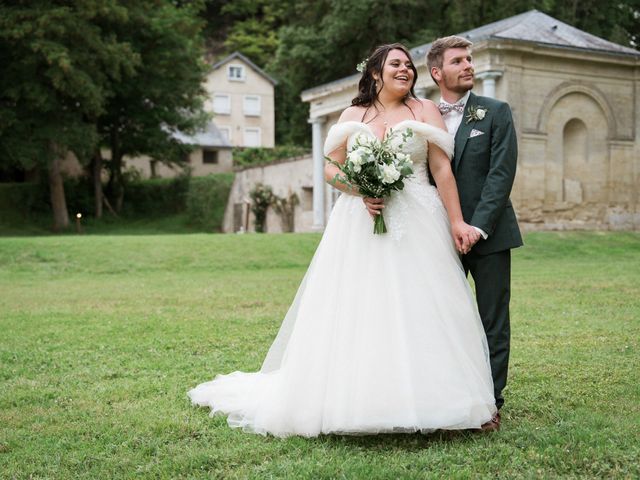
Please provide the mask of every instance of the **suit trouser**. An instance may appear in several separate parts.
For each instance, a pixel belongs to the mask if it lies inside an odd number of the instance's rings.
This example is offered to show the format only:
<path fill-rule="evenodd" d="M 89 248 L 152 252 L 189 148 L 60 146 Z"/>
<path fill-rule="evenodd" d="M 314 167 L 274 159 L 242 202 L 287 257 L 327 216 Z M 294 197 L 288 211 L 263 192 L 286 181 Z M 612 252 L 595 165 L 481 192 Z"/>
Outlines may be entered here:
<path fill-rule="evenodd" d="M 490 354 L 490 361 L 494 386 L 494 393 L 497 407 L 501 408 L 504 403 L 502 392 L 506 384 L 510 349 L 510 320 L 509 315 L 511 258 L 510 249 L 486 255 L 480 255 L 472 251 L 461 258 L 466 274 L 471 273 L 475 283 L 477 305 L 486 335 Z"/>

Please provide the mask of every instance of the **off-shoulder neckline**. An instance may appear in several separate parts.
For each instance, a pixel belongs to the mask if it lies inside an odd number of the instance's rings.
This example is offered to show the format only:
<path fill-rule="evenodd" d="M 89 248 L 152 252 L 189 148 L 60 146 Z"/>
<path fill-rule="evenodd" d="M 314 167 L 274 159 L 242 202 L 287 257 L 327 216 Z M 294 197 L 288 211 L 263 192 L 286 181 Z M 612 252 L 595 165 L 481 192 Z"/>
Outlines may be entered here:
<path fill-rule="evenodd" d="M 426 127 L 438 130 L 444 133 L 448 133 L 447 131 L 436 126 L 428 123 L 417 120 L 411 119 L 406 119 L 400 121 L 393 126 L 387 127 L 382 138 L 378 137 L 370 126 L 369 124 L 359 121 L 351 121 L 353 120 L 338 123 L 334 125 L 336 126 L 340 125 L 355 124 L 360 125 L 364 127 L 376 138 L 382 142 L 388 135 L 389 131 L 393 130 L 397 130 L 400 125 L 407 123 L 412 123 L 419 124 L 420 127 Z"/>

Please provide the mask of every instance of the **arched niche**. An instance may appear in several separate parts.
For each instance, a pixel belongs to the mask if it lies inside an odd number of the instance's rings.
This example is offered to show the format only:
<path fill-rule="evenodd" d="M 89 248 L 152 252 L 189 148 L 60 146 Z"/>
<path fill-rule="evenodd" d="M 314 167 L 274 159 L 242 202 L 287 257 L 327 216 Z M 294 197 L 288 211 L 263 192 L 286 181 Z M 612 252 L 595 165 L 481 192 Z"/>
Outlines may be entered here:
<path fill-rule="evenodd" d="M 545 158 L 545 203 L 548 210 L 564 210 L 570 207 L 575 209 L 578 204 L 588 209 L 588 204 L 602 204 L 608 201 L 609 172 L 610 168 L 608 139 L 611 128 L 608 118 L 599 101 L 584 92 L 573 91 L 558 99 L 549 110 L 544 123 L 546 129 L 547 139 Z"/>
<path fill-rule="evenodd" d="M 584 171 L 588 168 L 589 158 L 589 147 L 588 130 L 586 125 L 580 118 L 573 118 L 564 125 L 562 139 L 563 157 L 563 183 L 562 202 L 582 203 L 583 199 L 582 190 Z"/>

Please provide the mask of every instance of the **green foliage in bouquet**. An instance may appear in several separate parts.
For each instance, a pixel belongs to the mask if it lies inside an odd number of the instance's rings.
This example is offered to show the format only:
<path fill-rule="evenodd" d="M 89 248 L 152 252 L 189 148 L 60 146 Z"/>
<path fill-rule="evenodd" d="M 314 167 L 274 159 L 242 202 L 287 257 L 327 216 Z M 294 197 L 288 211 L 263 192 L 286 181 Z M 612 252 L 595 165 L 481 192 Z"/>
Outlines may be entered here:
<path fill-rule="evenodd" d="M 357 136 L 354 143 L 348 152 L 344 165 L 327 158 L 328 161 L 340 168 L 341 174 L 336 174 L 332 181 L 334 185 L 339 182 L 357 191 L 365 197 L 380 198 L 388 197 L 394 191 L 401 191 L 404 187 L 404 179 L 413 174 L 413 164 L 409 155 L 402 150 L 407 139 L 413 136 L 413 130 L 407 129 L 402 133 L 390 129 L 388 134 L 383 140 L 362 134 Z M 380 234 L 388 232 L 382 212 L 374 218 L 374 234 Z"/>

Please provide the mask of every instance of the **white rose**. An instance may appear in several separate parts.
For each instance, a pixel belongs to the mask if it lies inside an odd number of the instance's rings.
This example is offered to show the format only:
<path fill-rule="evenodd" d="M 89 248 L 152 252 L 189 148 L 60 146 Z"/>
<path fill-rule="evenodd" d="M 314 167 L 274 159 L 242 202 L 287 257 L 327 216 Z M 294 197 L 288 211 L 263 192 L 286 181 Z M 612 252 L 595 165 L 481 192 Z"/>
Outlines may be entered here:
<path fill-rule="evenodd" d="M 360 152 L 361 159 L 363 164 L 366 163 L 372 162 L 374 159 L 370 149 L 361 149 Z"/>
<path fill-rule="evenodd" d="M 361 149 L 357 149 L 350 152 L 347 157 L 347 161 L 352 165 L 355 172 L 360 172 L 362 165 L 365 161 L 363 157 L 365 153 Z"/>
<path fill-rule="evenodd" d="M 387 165 L 385 164 L 381 166 L 380 171 L 383 183 L 391 184 L 398 180 L 400 173 L 393 164 Z"/>
<path fill-rule="evenodd" d="M 486 110 L 482 109 L 477 109 L 476 111 L 476 115 L 479 120 L 481 120 L 485 117 L 486 113 Z"/>

